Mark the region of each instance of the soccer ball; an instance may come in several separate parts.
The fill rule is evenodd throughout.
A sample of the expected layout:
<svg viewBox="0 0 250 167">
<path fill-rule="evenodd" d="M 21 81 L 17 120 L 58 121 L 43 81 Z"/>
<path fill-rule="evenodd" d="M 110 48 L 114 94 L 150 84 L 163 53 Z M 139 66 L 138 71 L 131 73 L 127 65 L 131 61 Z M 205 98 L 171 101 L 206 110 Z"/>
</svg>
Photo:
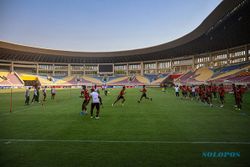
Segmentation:
<svg viewBox="0 0 250 167">
<path fill-rule="evenodd" d="M 86 115 L 88 113 L 85 111 L 86 112 L 82 111 L 81 111 L 80 114 L 82 116 Z"/>
</svg>

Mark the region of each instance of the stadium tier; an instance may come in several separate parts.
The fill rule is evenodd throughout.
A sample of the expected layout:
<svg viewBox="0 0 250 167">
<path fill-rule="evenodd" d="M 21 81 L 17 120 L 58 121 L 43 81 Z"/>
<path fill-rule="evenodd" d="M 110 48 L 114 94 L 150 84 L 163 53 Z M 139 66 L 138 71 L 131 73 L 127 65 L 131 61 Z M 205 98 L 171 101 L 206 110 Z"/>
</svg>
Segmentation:
<svg viewBox="0 0 250 167">
<path fill-rule="evenodd" d="M 54 77 L 35 75 L 24 73 L 16 73 L 18 72 L 11 73 L 7 71 L 0 71 L 0 86 L 16 86 L 33 85 L 35 82 L 42 86 L 61 85 L 67 86 L 74 85 L 101 85 L 105 84 L 110 85 L 148 85 L 159 86 L 165 82 L 166 80 L 170 80 L 174 83 L 181 84 L 190 84 L 215 83 L 232 83 L 234 82 L 246 84 L 250 84 L 249 79 L 250 62 L 246 63 L 228 66 L 221 68 L 222 67 L 212 69 L 207 67 L 202 67 L 195 70 L 189 70 L 186 72 L 181 74 L 175 73 L 169 73 L 154 75 L 147 75 L 143 76 L 139 75 L 121 76 L 114 76 L 104 80 L 103 77 L 83 76 L 78 76 Z"/>
<path fill-rule="evenodd" d="M 20 78 L 15 72 L 0 72 L 0 76 L 1 78 L 0 82 L 0 86 L 15 86 L 13 87 L 19 86 L 23 86 L 24 84 L 24 83 Z"/>
<path fill-rule="evenodd" d="M 235 65 L 227 66 L 223 68 L 217 68 L 213 69 L 205 67 L 200 68 L 194 71 L 188 71 L 175 80 L 176 83 L 183 84 L 192 84 L 211 83 L 232 83 L 241 81 L 241 83 L 248 84 L 249 84 L 248 76 L 248 72 L 250 68 L 249 63 L 250 65 L 250 62 L 246 63 L 240 64 Z M 239 76 L 239 80 L 237 79 Z"/>
<path fill-rule="evenodd" d="M 143 76 L 138 75 L 137 77 L 136 75 L 136 79 L 141 83 L 145 85 L 149 85 L 150 84 L 150 80 L 147 78 Z"/>
<path fill-rule="evenodd" d="M 195 80 L 200 81 L 206 81 L 212 77 L 213 75 L 213 71 L 206 67 L 202 68 L 201 68 L 196 71 L 195 74 L 196 75 Z"/>
<path fill-rule="evenodd" d="M 156 76 L 156 77 L 152 82 L 152 84 L 159 85 L 166 79 L 169 77 L 170 77 L 170 73 L 165 73 L 167 74 L 161 74 Z"/>
</svg>

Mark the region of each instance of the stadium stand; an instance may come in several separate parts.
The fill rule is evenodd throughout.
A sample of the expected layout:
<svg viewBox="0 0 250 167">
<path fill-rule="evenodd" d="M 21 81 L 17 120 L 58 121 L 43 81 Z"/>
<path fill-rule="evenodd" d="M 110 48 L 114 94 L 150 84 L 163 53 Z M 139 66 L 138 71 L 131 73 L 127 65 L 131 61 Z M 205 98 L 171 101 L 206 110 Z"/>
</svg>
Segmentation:
<svg viewBox="0 0 250 167">
<path fill-rule="evenodd" d="M 150 79 L 149 81 L 146 77 L 139 75 L 137 75 L 136 78 L 139 82 L 144 84 L 145 85 L 151 84 L 150 83 Z"/>
<path fill-rule="evenodd" d="M 128 77 L 126 76 L 122 76 L 124 77 L 118 77 L 113 79 L 106 83 L 109 84 L 114 84 L 122 81 L 127 80 Z"/>
<path fill-rule="evenodd" d="M 101 81 L 95 78 L 88 76 L 82 76 L 83 79 L 87 82 L 89 82 L 95 84 L 103 84 Z"/>
<path fill-rule="evenodd" d="M 56 84 L 61 85 L 70 85 L 70 83 L 74 78 L 74 76 L 66 76 L 68 77 L 64 77 L 56 81 Z"/>
<path fill-rule="evenodd" d="M 0 72 L 1 79 L 2 81 L 0 82 L 0 86 L 23 86 L 24 84 L 24 83 L 15 72 Z"/>
<path fill-rule="evenodd" d="M 106 84 L 115 85 L 144 85 L 146 81 L 147 82 L 149 81 L 145 78 L 141 76 L 124 76 L 126 77 L 121 77 L 114 79 Z"/>
<path fill-rule="evenodd" d="M 157 79 L 158 79 L 158 75 L 156 74 L 144 74 L 144 78 L 145 76 L 150 82 L 150 83 Z"/>
<path fill-rule="evenodd" d="M 164 74 L 160 74 L 156 77 L 159 79 L 157 79 L 152 82 L 151 81 L 151 85 L 160 85 L 163 81 L 169 77 L 170 77 L 171 74 L 170 73 L 166 73 Z"/>
<path fill-rule="evenodd" d="M 50 85 L 54 85 L 54 84 L 53 80 L 49 80 L 47 77 L 43 76 L 38 76 L 38 79 L 40 83 L 42 86 L 46 85 L 46 86 Z"/>
<path fill-rule="evenodd" d="M 198 71 L 197 69 L 194 75 L 196 76 L 195 79 L 195 80 L 204 82 L 205 81 L 206 81 L 212 77 L 213 75 L 213 71 L 206 67 L 201 67 L 203 68 L 199 68 Z"/>
<path fill-rule="evenodd" d="M 231 76 L 235 75 L 240 72 L 244 72 L 244 71 L 249 69 L 250 67 L 249 63 L 245 63 L 243 64 L 236 65 L 230 66 L 229 66 L 222 68 L 219 70 L 217 70 L 216 74 L 213 76 L 212 77 L 210 80 L 216 82 L 223 82 L 223 80 L 225 80 Z M 238 68 L 235 68 L 236 67 Z"/>
<path fill-rule="evenodd" d="M 194 76 L 193 75 L 196 73 L 190 70 L 188 71 L 175 80 L 175 82 L 180 83 L 187 83 L 190 78 Z"/>
<path fill-rule="evenodd" d="M 234 83 L 245 82 L 249 82 L 250 80 L 250 72 L 240 72 L 237 74 L 229 77 L 226 79 Z"/>
<path fill-rule="evenodd" d="M 37 76 L 35 75 L 28 74 L 24 73 L 19 73 L 21 79 L 24 80 L 28 80 L 33 81 L 34 80 L 38 80 Z"/>
<path fill-rule="evenodd" d="M 6 70 L 1 70 L 0 75 L 0 81 L 1 85 L 33 85 L 37 83 L 42 86 L 59 85 L 84 85 L 82 84 L 91 85 L 95 84 L 100 85 L 105 83 L 109 85 L 162 85 L 160 84 L 166 81 L 180 84 L 184 84 L 188 83 L 193 84 L 197 84 L 209 82 L 218 83 L 225 82 L 234 82 L 249 83 L 249 77 L 250 63 L 248 62 L 246 63 L 242 63 L 231 65 L 224 67 L 213 68 L 213 69 L 206 67 L 201 67 L 195 70 L 196 71 L 189 70 L 182 74 L 178 73 L 165 73 L 156 75 L 150 74 L 143 75 L 120 76 L 117 75 L 105 77 L 107 81 L 103 80 L 104 76 L 78 76 L 56 77 L 52 77 L 36 75 L 21 72 L 20 74 L 15 72 L 11 73 Z"/>
<path fill-rule="evenodd" d="M 104 82 L 106 82 L 106 83 L 118 78 L 122 76 L 113 75 L 115 76 L 110 76 L 106 77 L 106 81 L 105 80 L 103 76 L 102 80 Z M 123 74 L 123 76 L 124 76 L 124 75 Z"/>
<path fill-rule="evenodd" d="M 22 79 L 24 81 L 24 85 L 26 86 L 39 85 L 40 85 L 40 83 L 37 76 L 35 75 L 24 73 L 20 72 L 19 75 L 21 80 Z"/>
<path fill-rule="evenodd" d="M 207 67 L 202 67 L 194 71 L 188 71 L 175 80 L 176 83 L 180 83 L 182 84 L 189 83 L 193 84 L 194 83 L 199 83 L 212 82 L 216 83 L 216 82 L 220 83 L 226 81 L 236 82 L 240 72 L 243 72 L 249 69 L 249 63 L 240 63 L 242 64 L 231 65 L 221 68 L 221 67 L 213 69 L 211 69 Z M 244 78 L 242 75 L 242 81 L 248 81 L 247 80 L 243 80 Z M 235 77 L 235 80 L 232 79 Z"/>
<path fill-rule="evenodd" d="M 213 78 L 217 78 L 216 77 L 221 75 L 222 74 L 235 70 L 239 69 L 246 68 L 250 65 L 250 62 L 243 62 L 245 63 L 241 63 L 233 65 L 229 65 L 225 67 L 220 67 L 213 69 L 214 73 Z"/>
</svg>

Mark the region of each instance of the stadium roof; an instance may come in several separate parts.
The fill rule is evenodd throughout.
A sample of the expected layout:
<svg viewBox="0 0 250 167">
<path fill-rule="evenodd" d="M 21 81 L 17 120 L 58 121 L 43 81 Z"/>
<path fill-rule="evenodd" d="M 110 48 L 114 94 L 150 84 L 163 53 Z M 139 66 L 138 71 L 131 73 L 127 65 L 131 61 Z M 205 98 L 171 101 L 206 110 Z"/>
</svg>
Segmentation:
<svg viewBox="0 0 250 167">
<path fill-rule="evenodd" d="M 208 52 L 225 49 L 250 43 L 250 0 L 238 0 L 230 1 L 224 0 L 213 11 L 197 28 L 190 33 L 178 39 L 161 45 L 145 48 L 133 50 L 110 52 L 77 52 L 54 50 L 30 47 L 8 43 L 0 41 L 0 59 L 4 60 L 23 61 L 46 62 L 69 63 L 118 63 L 123 62 L 146 61 L 182 57 L 190 55 L 195 55 Z"/>
</svg>

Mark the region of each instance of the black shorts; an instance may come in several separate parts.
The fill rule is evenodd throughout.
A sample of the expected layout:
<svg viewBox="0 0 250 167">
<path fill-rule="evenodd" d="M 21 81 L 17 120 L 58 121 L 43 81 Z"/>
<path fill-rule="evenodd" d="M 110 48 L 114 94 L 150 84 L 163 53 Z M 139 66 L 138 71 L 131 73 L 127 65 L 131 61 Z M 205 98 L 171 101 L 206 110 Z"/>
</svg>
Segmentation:
<svg viewBox="0 0 250 167">
<path fill-rule="evenodd" d="M 205 100 L 209 100 L 208 96 L 203 96 L 204 101 Z"/>
<path fill-rule="evenodd" d="M 116 98 L 118 99 L 116 100 L 125 99 L 124 96 L 120 95 Z"/>
<path fill-rule="evenodd" d="M 84 105 L 88 105 L 89 101 L 90 100 L 85 99 L 83 102 Z"/>
<path fill-rule="evenodd" d="M 224 100 L 224 96 L 220 96 L 220 100 L 223 101 Z"/>
<path fill-rule="evenodd" d="M 146 93 L 143 93 L 141 97 L 147 97 Z"/>
<path fill-rule="evenodd" d="M 100 108 L 100 103 L 91 103 L 91 110 L 92 110 L 96 107 L 97 110 L 101 109 Z"/>
</svg>

